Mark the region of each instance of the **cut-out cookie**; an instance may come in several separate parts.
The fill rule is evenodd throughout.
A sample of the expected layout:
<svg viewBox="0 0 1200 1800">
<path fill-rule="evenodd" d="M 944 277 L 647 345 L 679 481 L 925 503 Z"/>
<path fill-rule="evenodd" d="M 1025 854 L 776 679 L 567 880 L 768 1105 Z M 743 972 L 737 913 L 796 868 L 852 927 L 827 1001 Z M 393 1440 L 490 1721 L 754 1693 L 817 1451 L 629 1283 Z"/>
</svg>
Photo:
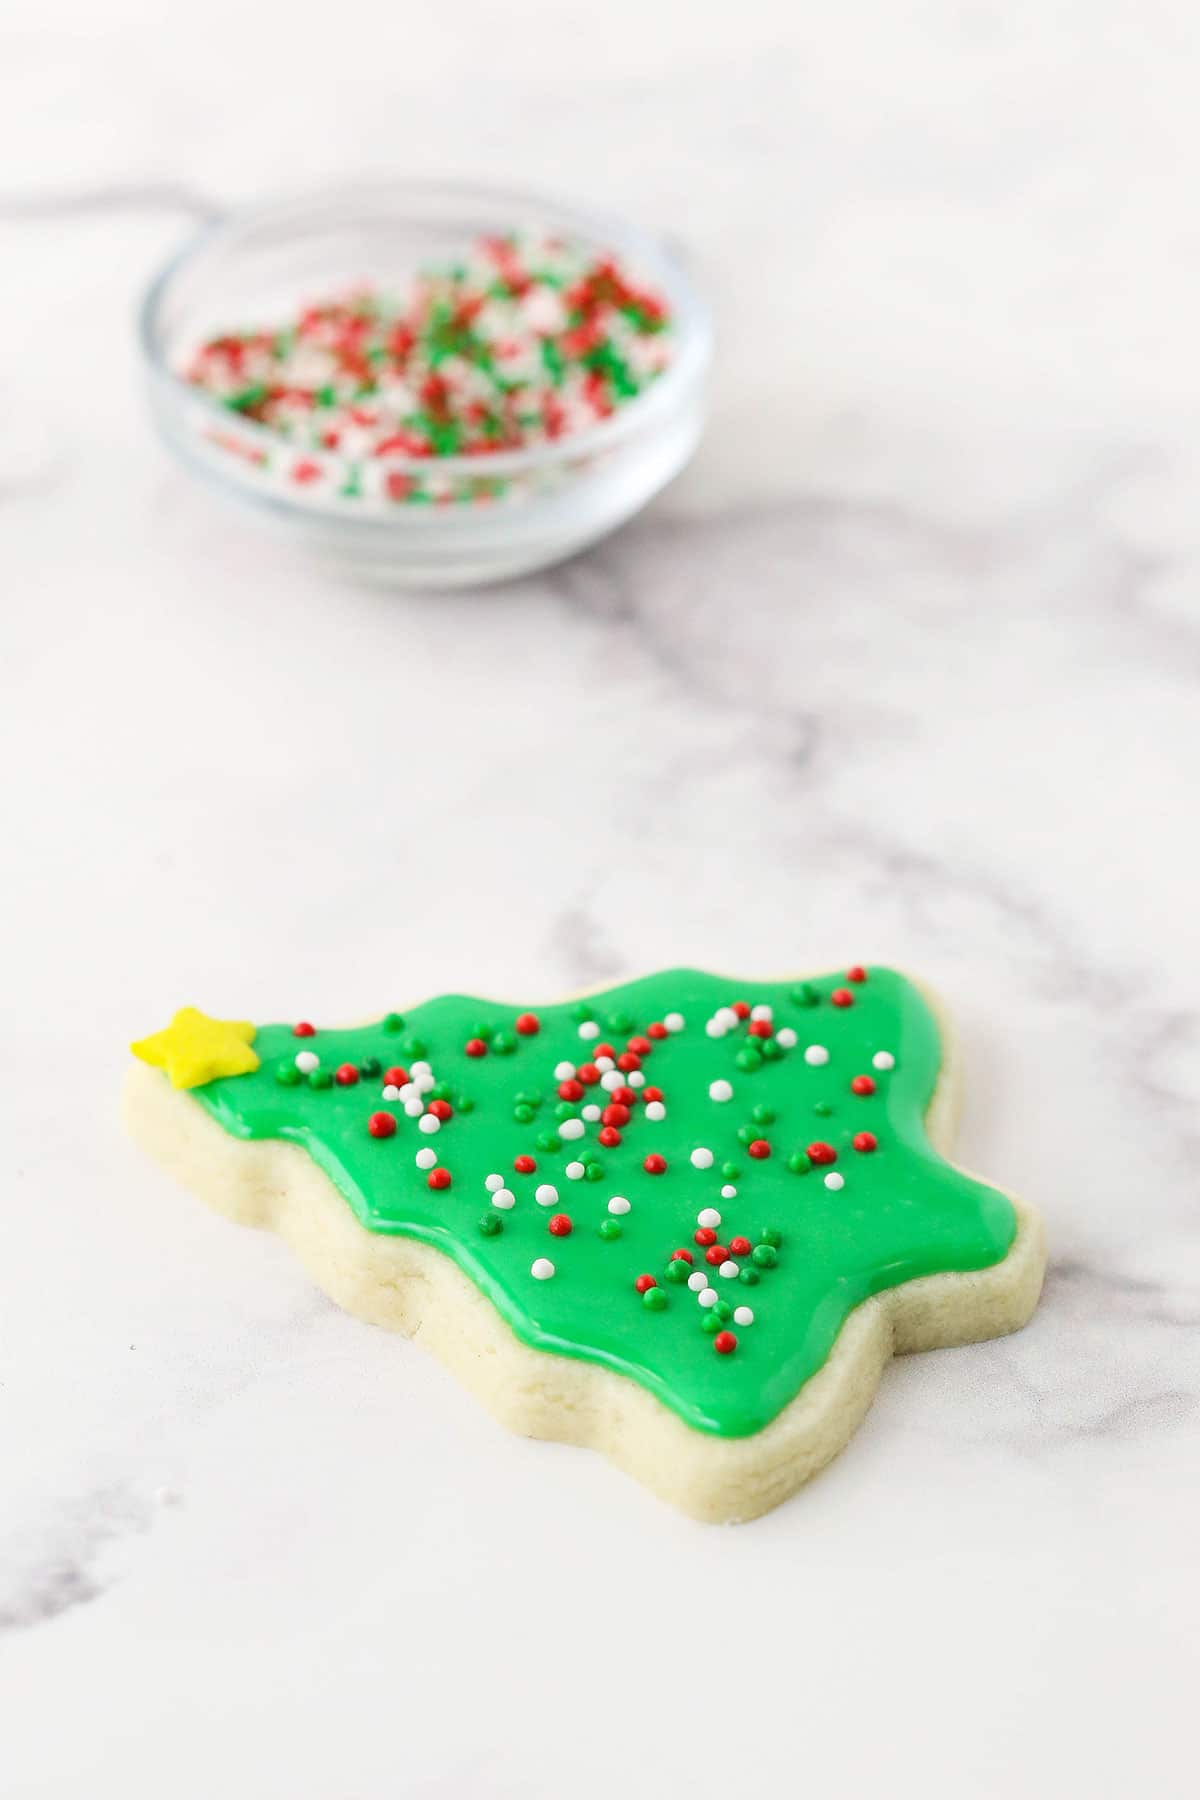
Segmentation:
<svg viewBox="0 0 1200 1800">
<path fill-rule="evenodd" d="M 725 1521 L 753 1518 L 786 1497 L 842 1447 L 867 1408 L 889 1354 L 979 1340 L 1019 1328 L 1034 1310 L 1045 1265 L 1040 1223 L 1029 1208 L 948 1163 L 955 1075 L 934 1009 L 913 982 L 889 969 L 855 967 L 838 975 L 762 983 L 679 969 L 531 1010 L 447 995 L 361 1028 L 228 1024 L 189 1008 L 138 1045 L 126 1101 L 130 1128 L 145 1148 L 229 1217 L 279 1230 L 334 1299 L 364 1319 L 416 1333 L 514 1430 L 594 1447 L 696 1518 Z"/>
</svg>

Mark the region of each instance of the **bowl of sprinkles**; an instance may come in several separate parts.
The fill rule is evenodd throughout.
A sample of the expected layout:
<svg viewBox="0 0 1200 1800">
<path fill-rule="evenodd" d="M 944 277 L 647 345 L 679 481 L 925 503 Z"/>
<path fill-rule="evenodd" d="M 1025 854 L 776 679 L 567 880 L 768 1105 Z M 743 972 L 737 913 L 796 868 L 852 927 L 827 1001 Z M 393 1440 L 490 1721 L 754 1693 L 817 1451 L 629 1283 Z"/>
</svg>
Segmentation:
<svg viewBox="0 0 1200 1800">
<path fill-rule="evenodd" d="M 712 336 L 706 310 L 679 259 L 658 240 L 625 223 L 526 195 L 420 182 L 344 187 L 238 214 L 205 228 L 152 282 L 139 323 L 153 413 L 163 437 L 184 463 L 352 575 L 404 586 L 459 586 L 503 579 L 567 558 L 630 518 L 685 465 L 699 438 Z"/>
</svg>

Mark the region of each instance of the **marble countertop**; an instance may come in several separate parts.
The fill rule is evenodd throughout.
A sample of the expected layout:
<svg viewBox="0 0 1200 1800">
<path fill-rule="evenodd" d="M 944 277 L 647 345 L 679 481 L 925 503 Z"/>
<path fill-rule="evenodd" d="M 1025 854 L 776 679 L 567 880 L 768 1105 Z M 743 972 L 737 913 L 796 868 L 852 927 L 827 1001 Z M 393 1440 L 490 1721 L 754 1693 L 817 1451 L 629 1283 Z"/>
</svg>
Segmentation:
<svg viewBox="0 0 1200 1800">
<path fill-rule="evenodd" d="M 352 22 L 218 0 L 170 31 L 147 0 L 20 6 L 0 30 L 0 530 L 3 560 L 6 972 L 1 1094 L 11 1155 L 0 1276 L 0 1785 L 7 1796 L 332 1800 L 676 1794 L 1171 1797 L 1193 1793 L 1200 1279 L 1197 774 L 1200 770 L 1197 466 L 1196 19 L 1182 4 L 961 5 L 607 5 L 577 29 L 546 3 L 355 9 Z M 359 1017 L 446 986 L 528 998 L 675 961 L 769 973 L 830 960 L 894 961 L 936 984 L 960 1022 L 969 1078 L 961 1157 L 1044 1210 L 1053 1250 L 1044 1305 L 1019 1337 L 894 1364 L 852 1446 L 806 1493 L 757 1525 L 721 1533 L 679 1519 L 593 1456 L 507 1437 L 418 1349 L 338 1314 L 275 1241 L 232 1229 L 177 1191 L 122 1140 L 115 1109 L 127 1042 L 187 1000 L 233 1016 Z M 695 466 L 631 529 L 570 566 L 486 595 L 392 596 L 339 586 L 185 480 L 152 440 L 138 389 L 130 310 L 155 265 L 206 208 L 349 171 L 408 169 L 549 183 L 670 227 L 693 246 L 722 337 L 709 431 Z"/>
</svg>

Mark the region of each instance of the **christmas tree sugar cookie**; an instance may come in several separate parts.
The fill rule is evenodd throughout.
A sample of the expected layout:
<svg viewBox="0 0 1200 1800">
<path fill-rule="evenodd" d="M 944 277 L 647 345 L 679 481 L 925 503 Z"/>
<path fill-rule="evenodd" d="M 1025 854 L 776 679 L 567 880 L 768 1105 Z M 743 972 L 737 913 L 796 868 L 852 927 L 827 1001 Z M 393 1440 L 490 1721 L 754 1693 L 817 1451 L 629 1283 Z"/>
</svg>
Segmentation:
<svg viewBox="0 0 1200 1800">
<path fill-rule="evenodd" d="M 1028 1207 L 948 1162 L 956 1076 L 935 1008 L 911 980 L 889 969 L 855 967 L 827 976 L 759 982 L 682 969 L 657 973 L 575 1000 L 523 1008 L 450 994 L 353 1028 L 220 1021 L 189 1007 L 135 1046 L 126 1113 L 137 1140 L 221 1212 L 280 1231 L 333 1299 L 368 1321 L 415 1333 L 514 1430 L 593 1447 L 695 1517 L 722 1522 L 753 1518 L 785 1498 L 843 1447 L 869 1405 L 889 1354 L 972 1342 L 1019 1328 L 1035 1307 L 1045 1263 L 1040 1223 Z"/>
</svg>

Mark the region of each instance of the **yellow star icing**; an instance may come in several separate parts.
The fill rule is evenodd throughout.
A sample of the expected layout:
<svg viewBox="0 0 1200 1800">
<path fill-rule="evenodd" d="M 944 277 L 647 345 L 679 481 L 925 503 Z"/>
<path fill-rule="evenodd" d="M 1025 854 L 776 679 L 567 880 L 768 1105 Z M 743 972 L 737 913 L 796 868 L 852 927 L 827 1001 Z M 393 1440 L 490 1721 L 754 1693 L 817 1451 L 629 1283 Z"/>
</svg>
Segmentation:
<svg viewBox="0 0 1200 1800">
<path fill-rule="evenodd" d="M 179 1009 L 168 1027 L 131 1045 L 132 1054 L 150 1065 L 165 1070 L 174 1088 L 192 1088 L 222 1077 L 252 1072 L 259 1067 L 260 1059 L 250 1047 L 256 1036 L 256 1027 L 250 1022 L 213 1019 L 194 1007 Z"/>
</svg>

